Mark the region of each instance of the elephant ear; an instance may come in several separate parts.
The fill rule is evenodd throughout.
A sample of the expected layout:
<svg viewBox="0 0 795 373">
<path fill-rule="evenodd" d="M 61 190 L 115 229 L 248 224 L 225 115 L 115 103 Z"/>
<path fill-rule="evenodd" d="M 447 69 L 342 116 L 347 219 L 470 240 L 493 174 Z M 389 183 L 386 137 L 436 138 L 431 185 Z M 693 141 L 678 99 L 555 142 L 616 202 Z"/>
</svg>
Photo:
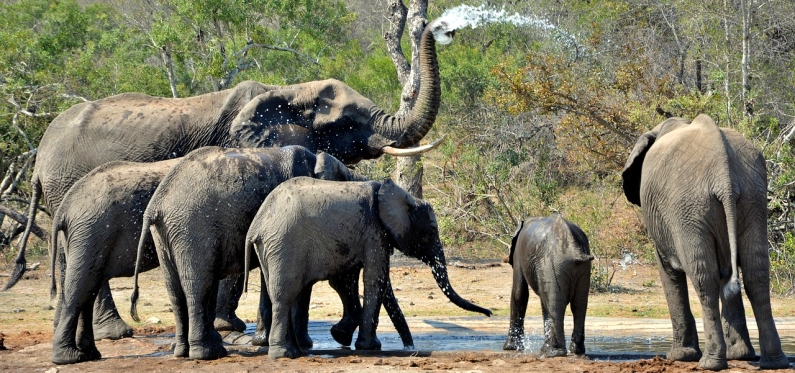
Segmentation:
<svg viewBox="0 0 795 373">
<path fill-rule="evenodd" d="M 317 154 L 314 172 L 314 177 L 318 179 L 337 181 L 351 181 L 355 180 L 355 177 L 351 171 L 341 162 L 330 154 L 321 151 Z"/>
<path fill-rule="evenodd" d="M 398 243 L 407 242 L 404 238 L 409 232 L 411 225 L 410 217 L 412 209 L 416 207 L 416 202 L 413 197 L 397 185 L 392 180 L 388 179 L 382 184 L 377 196 L 379 217 L 387 230 Z"/>
<path fill-rule="evenodd" d="M 300 96 L 300 91 L 293 89 L 276 89 L 259 95 L 247 103 L 233 120 L 230 129 L 231 138 L 236 140 L 236 146 L 243 147 L 272 147 L 290 145 L 301 145 L 313 152 L 317 150 L 311 145 L 311 125 L 306 118 L 302 115 L 300 106 L 295 104 L 296 97 Z"/>
<path fill-rule="evenodd" d="M 519 235 L 520 234 L 524 224 L 524 221 L 520 221 L 518 224 L 517 228 L 512 238 L 511 243 L 508 262 L 512 267 L 513 265 L 513 256 L 515 251 L 516 245 Z"/>
<path fill-rule="evenodd" d="M 645 157 L 649 149 L 654 143 L 659 132 L 657 129 L 645 133 L 639 137 L 626 162 L 622 172 L 622 186 L 627 200 L 632 203 L 640 206 L 640 187 L 642 167 Z"/>
</svg>

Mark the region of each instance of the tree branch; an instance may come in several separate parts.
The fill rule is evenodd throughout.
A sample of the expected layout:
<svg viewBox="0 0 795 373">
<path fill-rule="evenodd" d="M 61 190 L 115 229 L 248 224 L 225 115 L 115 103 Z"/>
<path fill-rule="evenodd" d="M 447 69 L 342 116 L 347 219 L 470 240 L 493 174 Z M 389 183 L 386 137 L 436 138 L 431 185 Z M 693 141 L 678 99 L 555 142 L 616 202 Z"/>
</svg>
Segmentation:
<svg viewBox="0 0 795 373">
<path fill-rule="evenodd" d="M 17 212 L 2 205 L 0 205 L 0 213 L 4 214 L 24 227 L 27 223 L 28 219 L 23 215 Z M 34 223 L 32 226 L 31 232 L 41 239 L 45 239 L 45 235 L 43 230 L 39 226 Z"/>
</svg>

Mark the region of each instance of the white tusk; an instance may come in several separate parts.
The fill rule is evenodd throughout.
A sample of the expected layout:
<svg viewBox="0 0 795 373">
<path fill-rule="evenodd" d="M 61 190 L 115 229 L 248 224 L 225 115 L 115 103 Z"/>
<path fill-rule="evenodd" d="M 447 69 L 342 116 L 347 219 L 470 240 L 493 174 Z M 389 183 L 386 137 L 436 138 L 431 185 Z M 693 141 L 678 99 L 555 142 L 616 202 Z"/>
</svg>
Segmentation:
<svg viewBox="0 0 795 373">
<path fill-rule="evenodd" d="M 410 156 L 419 155 L 435 148 L 446 138 L 446 134 L 440 138 L 432 143 L 417 147 L 413 148 L 397 148 L 389 146 L 386 146 L 382 149 L 385 154 L 396 156 Z"/>
</svg>

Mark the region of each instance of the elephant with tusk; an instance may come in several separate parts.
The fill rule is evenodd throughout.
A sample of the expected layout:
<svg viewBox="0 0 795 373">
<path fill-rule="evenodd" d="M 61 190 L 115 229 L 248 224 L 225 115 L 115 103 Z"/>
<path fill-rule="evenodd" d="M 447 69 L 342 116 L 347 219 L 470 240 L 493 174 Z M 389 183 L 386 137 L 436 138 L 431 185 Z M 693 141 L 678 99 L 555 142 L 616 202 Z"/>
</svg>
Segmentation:
<svg viewBox="0 0 795 373">
<path fill-rule="evenodd" d="M 241 147 L 277 147 L 289 145 L 302 145 L 314 153 L 325 151 L 348 165 L 387 154 L 407 156 L 432 149 L 439 141 L 414 149 L 405 149 L 420 142 L 433 125 L 438 111 L 441 91 L 435 45 L 437 39 L 448 44 L 454 32 L 446 23 L 437 20 L 426 26 L 422 36 L 420 55 L 421 82 L 417 100 L 412 110 L 404 115 L 392 115 L 379 108 L 371 101 L 340 81 L 332 79 L 285 86 L 266 85 L 253 81 L 244 81 L 230 89 L 187 98 L 165 98 L 136 93 L 126 93 L 94 101 L 77 104 L 58 115 L 47 128 L 40 142 L 31 184 L 32 192 L 28 223 L 20 241 L 20 248 L 13 273 L 3 290 L 8 290 L 21 278 L 26 268 L 25 251 L 40 200 L 44 196 L 50 211 L 56 211 L 68 189 L 83 176 L 98 166 L 111 161 L 151 162 L 181 157 L 194 150 L 204 146 Z M 95 326 L 95 338 L 119 338 L 131 335 L 133 331 L 118 315 L 106 282 L 101 288 L 95 304 L 93 320 L 107 320 L 104 324 Z M 233 277 L 223 280 L 234 282 L 220 285 L 225 289 L 237 290 L 220 293 L 218 316 L 225 318 L 216 324 L 239 329 L 245 326 L 228 305 L 234 304 L 240 277 Z"/>
</svg>

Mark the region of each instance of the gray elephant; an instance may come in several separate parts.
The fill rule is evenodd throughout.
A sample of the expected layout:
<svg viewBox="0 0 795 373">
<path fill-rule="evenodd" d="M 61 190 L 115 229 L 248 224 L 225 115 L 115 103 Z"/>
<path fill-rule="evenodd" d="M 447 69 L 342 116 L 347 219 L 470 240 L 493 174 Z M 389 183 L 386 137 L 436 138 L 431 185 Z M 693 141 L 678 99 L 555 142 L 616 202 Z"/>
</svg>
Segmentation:
<svg viewBox="0 0 795 373">
<path fill-rule="evenodd" d="M 120 161 L 110 162 L 98 167 L 72 185 L 53 216 L 52 237 L 53 256 L 51 276 L 53 297 L 55 292 L 55 266 L 59 242 L 63 248 L 65 269 L 60 272 L 60 294 L 55 312 L 52 363 L 65 364 L 98 359 L 102 356 L 95 346 L 92 320 L 94 300 L 103 284 L 112 278 L 133 275 L 143 213 L 153 193 L 165 175 L 180 159 L 172 159 L 158 162 L 142 163 Z M 145 271 L 159 266 L 153 244 L 150 239 L 145 242 L 140 270 Z M 59 232 L 66 238 L 58 242 Z"/>
<path fill-rule="evenodd" d="M 461 308 L 491 316 L 491 311 L 472 304 L 461 298 L 451 287 L 447 273 L 443 249 L 434 212 L 428 203 L 414 198 L 390 180 L 383 182 L 337 182 L 298 177 L 281 184 L 266 198 L 256 215 L 246 236 L 246 264 L 252 251 L 256 250 L 263 276 L 262 292 L 268 294 L 263 299 L 271 304 L 273 315 L 269 338 L 269 357 L 274 358 L 285 357 L 294 358 L 302 354 L 291 338 L 290 310 L 304 288 L 316 282 L 363 269 L 364 302 L 356 349 L 380 349 L 380 342 L 375 335 L 379 311 L 389 280 L 389 258 L 394 248 L 429 265 L 439 287 L 450 300 Z"/>
<path fill-rule="evenodd" d="M 222 347 L 220 336 L 213 326 L 219 282 L 224 276 L 244 273 L 243 260 L 244 236 L 259 206 L 271 190 L 284 181 L 297 176 L 326 177 L 339 180 L 351 178 L 347 168 L 338 161 L 325 154 L 317 157 L 302 146 L 288 146 L 280 148 L 233 148 L 205 147 L 189 153 L 168 173 L 153 194 L 143 216 L 138 254 L 140 260 L 148 239 L 153 238 L 175 316 L 176 330 L 175 356 L 197 359 L 213 359 L 224 356 L 227 351 Z M 136 270 L 131 314 L 138 321 L 135 305 L 138 297 L 137 274 Z"/>
<path fill-rule="evenodd" d="M 541 301 L 545 340 L 541 350 L 541 355 L 546 357 L 567 356 L 564 330 L 564 318 L 567 305 L 570 305 L 574 321 L 569 352 L 576 355 L 585 354 L 584 339 L 584 330 L 590 283 L 591 261 L 595 258 L 590 254 L 588 238 L 585 233 L 576 225 L 564 219 L 558 213 L 548 217 L 536 217 L 520 222 L 511 242 L 509 261 L 513 268 L 513 281 L 510 305 L 510 323 L 508 337 L 502 348 L 506 350 L 523 350 L 524 330 L 524 319 L 529 296 L 528 285 L 539 297 Z"/>
<path fill-rule="evenodd" d="M 727 359 L 751 359 L 756 355 L 749 339 L 740 293 L 739 268 L 743 270 L 743 284 L 751 304 L 759 331 L 761 353 L 760 368 L 786 368 L 790 365 L 783 352 L 771 312 L 768 244 L 766 227 L 767 217 L 767 181 L 765 161 L 760 151 L 740 134 L 730 129 L 719 128 L 709 116 L 701 114 L 691 122 L 681 118 L 669 118 L 638 139 L 627 161 L 622 174 L 624 193 L 630 202 L 640 206 L 648 232 L 656 247 L 657 260 L 673 326 L 673 344 L 667 358 L 674 360 L 691 361 L 699 360 L 700 368 L 716 370 L 727 368 Z M 689 307 L 686 278 L 690 278 L 702 306 L 706 341 L 704 354 L 700 351 L 695 321 Z"/>
<path fill-rule="evenodd" d="M 9 289 L 20 279 L 25 269 L 25 250 L 42 192 L 51 211 L 56 211 L 64 195 L 74 182 L 101 164 L 118 160 L 150 162 L 180 157 L 203 146 L 274 147 L 289 145 L 302 145 L 314 152 L 325 151 L 347 164 L 354 164 L 360 160 L 376 158 L 383 154 L 412 155 L 426 151 L 432 146 L 404 149 L 417 143 L 427 134 L 437 115 L 441 92 L 434 40 L 449 42 L 453 32 L 446 23 L 437 21 L 425 27 L 420 51 L 421 83 L 416 104 L 407 115 L 389 115 L 345 84 L 336 80 L 317 81 L 287 86 L 271 86 L 252 81 L 242 82 L 230 89 L 189 98 L 163 98 L 134 93 L 127 93 L 73 106 L 55 118 L 45 132 L 40 142 L 31 184 L 32 192 L 28 223 L 22 237 L 14 271 L 3 290 Z M 105 283 L 99 293 L 94 320 L 106 320 L 95 328 L 95 334 L 115 338 L 131 335 L 133 331 L 119 318 L 108 287 Z M 218 325 L 244 326 L 231 309 L 222 309 L 225 318 Z M 218 305 L 234 304 L 235 299 L 219 300 Z M 225 288 L 234 289 L 236 280 L 232 278 Z M 232 294 L 236 291 L 223 291 L 222 295 Z"/>
</svg>

